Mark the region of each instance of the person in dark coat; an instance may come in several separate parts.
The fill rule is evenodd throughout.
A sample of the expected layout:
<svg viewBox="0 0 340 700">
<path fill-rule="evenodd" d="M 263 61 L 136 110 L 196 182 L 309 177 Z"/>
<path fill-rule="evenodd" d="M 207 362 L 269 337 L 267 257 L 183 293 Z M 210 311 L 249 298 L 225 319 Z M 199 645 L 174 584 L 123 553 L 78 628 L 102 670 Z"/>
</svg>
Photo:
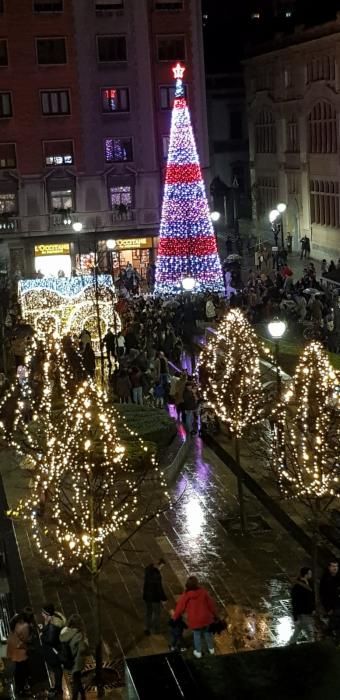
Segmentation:
<svg viewBox="0 0 340 700">
<path fill-rule="evenodd" d="M 150 635 L 152 629 L 157 635 L 160 631 L 160 616 L 161 604 L 167 600 L 163 587 L 161 571 L 165 563 L 162 559 L 156 564 L 150 564 L 145 569 L 143 593 L 143 598 L 145 605 L 145 634 Z"/>
<path fill-rule="evenodd" d="M 47 665 L 54 675 L 54 686 L 49 693 L 50 696 L 58 696 L 63 694 L 62 685 L 63 668 L 60 660 L 58 654 L 60 650 L 60 634 L 62 629 L 65 625 L 66 621 L 64 617 L 61 613 L 56 611 L 53 604 L 45 604 L 42 609 L 43 625 L 41 636 L 41 643 L 44 659 Z"/>
<path fill-rule="evenodd" d="M 91 345 L 92 344 L 87 344 L 84 351 L 83 356 L 83 362 L 86 372 L 90 377 L 94 378 L 95 374 L 96 363 L 95 354 Z"/>
<path fill-rule="evenodd" d="M 320 580 L 320 599 L 323 607 L 327 615 L 332 615 L 335 611 L 340 609 L 340 578 L 339 565 L 336 560 L 330 561 L 326 570 Z"/>
<path fill-rule="evenodd" d="M 306 633 L 310 641 L 314 641 L 315 630 L 313 614 L 315 610 L 315 597 L 312 585 L 312 570 L 308 567 L 302 567 L 299 576 L 293 586 L 291 592 L 292 608 L 295 625 L 295 629 L 289 643 L 296 643 L 302 631 Z"/>
</svg>

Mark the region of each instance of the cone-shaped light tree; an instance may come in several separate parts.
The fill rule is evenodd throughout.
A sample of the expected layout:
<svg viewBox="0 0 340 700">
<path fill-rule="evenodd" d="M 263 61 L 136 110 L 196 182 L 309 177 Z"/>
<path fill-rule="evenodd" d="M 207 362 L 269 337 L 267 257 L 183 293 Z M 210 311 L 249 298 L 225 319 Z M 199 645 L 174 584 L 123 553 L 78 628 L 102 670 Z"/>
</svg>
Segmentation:
<svg viewBox="0 0 340 700">
<path fill-rule="evenodd" d="M 334 500 L 340 498 L 340 403 L 338 391 L 339 379 L 329 361 L 327 353 L 320 343 L 312 342 L 305 349 L 298 364 L 290 389 L 285 392 L 278 416 L 281 427 L 277 441 L 274 435 L 273 456 L 281 492 L 285 497 L 300 500 L 308 509 L 313 522 L 314 536 L 314 573 L 316 573 L 320 522 L 323 514 L 330 506 Z"/>
<path fill-rule="evenodd" d="M 187 288 L 199 290 L 213 290 L 222 292 L 224 288 L 222 271 L 217 249 L 215 236 L 210 214 L 192 126 L 183 83 L 184 66 L 177 64 L 173 71 L 176 82 L 174 102 L 171 123 L 170 139 L 165 179 L 165 186 L 162 210 L 158 256 L 156 264 L 156 275 L 155 292 L 159 294 L 181 292 L 183 280 L 191 280 Z"/>
<path fill-rule="evenodd" d="M 169 505 L 164 482 L 152 455 L 139 437 L 135 434 L 135 440 L 140 442 L 141 450 L 132 462 L 119 438 L 114 411 L 91 381 L 84 381 L 78 387 L 74 395 L 65 394 L 64 410 L 58 421 L 50 421 L 46 442 L 47 450 L 33 476 L 30 497 L 23 499 L 9 515 L 28 520 L 39 552 L 51 566 L 63 569 L 71 573 L 83 567 L 87 568 L 91 575 L 95 605 L 94 632 L 96 651 L 96 685 L 101 686 L 102 653 L 100 599 L 98 584 L 99 574 L 106 560 L 111 559 L 114 553 L 147 522 Z M 119 545 L 109 538 L 119 534 Z"/>
<path fill-rule="evenodd" d="M 261 382 L 260 363 L 260 355 L 264 350 L 253 329 L 240 310 L 236 309 L 229 311 L 218 327 L 216 333 L 207 344 L 200 357 L 200 363 L 204 368 L 204 375 L 203 390 L 205 399 L 218 418 L 228 429 L 235 442 L 235 456 L 238 468 L 238 484 L 242 530 L 246 531 L 246 516 L 244 506 L 242 482 L 240 471 L 239 441 L 244 435 L 247 428 L 264 418 L 265 396 Z"/>
</svg>

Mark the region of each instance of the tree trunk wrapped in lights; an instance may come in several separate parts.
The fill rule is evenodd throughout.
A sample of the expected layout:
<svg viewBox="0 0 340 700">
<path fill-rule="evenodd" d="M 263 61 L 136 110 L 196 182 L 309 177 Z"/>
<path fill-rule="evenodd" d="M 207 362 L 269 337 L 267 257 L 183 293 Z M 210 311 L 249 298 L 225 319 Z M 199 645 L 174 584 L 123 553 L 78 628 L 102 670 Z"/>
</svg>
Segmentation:
<svg viewBox="0 0 340 700">
<path fill-rule="evenodd" d="M 170 505 L 162 474 L 155 463 L 155 459 L 138 435 L 134 434 L 135 441 L 140 443 L 140 451 L 132 462 L 119 438 L 114 409 L 106 402 L 102 393 L 97 390 L 93 382 L 84 381 L 78 387 L 74 395 L 65 394 L 64 410 L 57 421 L 51 420 L 46 438 L 46 453 L 33 476 L 30 496 L 21 501 L 10 514 L 13 518 L 23 518 L 29 522 L 37 548 L 50 566 L 65 570 L 71 574 L 85 566 L 91 575 L 95 603 L 94 630 L 96 653 L 96 684 L 99 689 L 102 685 L 102 653 L 99 581 L 100 572 L 106 562 L 146 523 Z M 117 547 L 113 538 L 120 535 Z"/>
<path fill-rule="evenodd" d="M 327 353 L 319 342 L 312 342 L 305 349 L 301 357 L 294 376 L 291 387 L 284 395 L 278 418 L 281 429 L 278 434 L 279 440 L 274 439 L 273 449 L 274 461 L 281 492 L 287 498 L 296 498 L 308 508 L 313 520 L 314 546 L 313 561 L 314 577 L 316 573 L 320 522 L 323 514 L 327 511 L 334 500 L 340 498 L 340 403 L 338 391 L 339 380 L 328 359 Z"/>
<path fill-rule="evenodd" d="M 246 517 L 244 505 L 242 480 L 240 474 L 239 440 L 243 437 L 247 428 L 264 418 L 265 397 L 261 381 L 260 362 L 260 354 L 266 354 L 266 350 L 260 342 L 253 329 L 240 310 L 234 309 L 229 311 L 218 327 L 215 335 L 211 337 L 200 357 L 200 363 L 204 368 L 204 374 L 206 380 L 203 384 L 204 397 L 210 407 L 219 419 L 228 429 L 235 442 L 235 457 L 238 468 L 238 485 L 242 531 L 246 530 Z"/>
</svg>

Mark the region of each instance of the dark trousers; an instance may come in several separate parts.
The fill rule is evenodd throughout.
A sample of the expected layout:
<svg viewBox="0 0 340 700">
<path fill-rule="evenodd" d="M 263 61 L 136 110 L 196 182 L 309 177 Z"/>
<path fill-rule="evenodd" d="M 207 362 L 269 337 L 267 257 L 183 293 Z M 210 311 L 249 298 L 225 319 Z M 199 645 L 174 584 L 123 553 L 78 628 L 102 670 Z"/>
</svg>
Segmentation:
<svg viewBox="0 0 340 700">
<path fill-rule="evenodd" d="M 15 662 L 14 674 L 15 686 L 16 693 L 20 693 L 23 692 L 29 675 L 29 668 L 28 659 L 20 662 Z"/>
<path fill-rule="evenodd" d="M 63 669 L 58 656 L 51 647 L 46 646 L 43 649 L 44 658 L 50 671 L 54 674 L 54 687 L 57 693 L 62 693 L 62 685 Z"/>
<path fill-rule="evenodd" d="M 160 602 L 145 602 L 145 629 L 151 631 L 151 629 L 157 634 L 160 630 Z"/>
<path fill-rule="evenodd" d="M 72 700 L 78 700 L 78 695 L 80 695 L 81 699 L 81 700 L 85 700 L 86 696 L 84 687 L 83 686 L 81 676 L 81 672 L 79 671 L 72 674 Z"/>
</svg>

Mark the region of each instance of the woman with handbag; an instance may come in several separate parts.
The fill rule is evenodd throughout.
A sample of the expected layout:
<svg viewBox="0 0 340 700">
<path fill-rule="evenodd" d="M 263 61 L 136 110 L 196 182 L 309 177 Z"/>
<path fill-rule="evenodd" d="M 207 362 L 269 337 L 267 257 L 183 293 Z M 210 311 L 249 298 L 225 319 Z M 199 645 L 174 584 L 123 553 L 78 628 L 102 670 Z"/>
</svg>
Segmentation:
<svg viewBox="0 0 340 700">
<path fill-rule="evenodd" d="M 174 621 L 178 620 L 183 614 L 186 614 L 188 626 L 193 631 L 194 647 L 193 655 L 197 658 L 202 658 L 202 635 L 203 635 L 210 655 L 215 653 L 212 633 L 210 630 L 210 626 L 216 618 L 216 614 L 215 605 L 207 590 L 199 585 L 198 579 L 194 576 L 190 576 L 186 583 L 186 590 L 180 597 L 176 606 L 173 616 Z"/>
</svg>

